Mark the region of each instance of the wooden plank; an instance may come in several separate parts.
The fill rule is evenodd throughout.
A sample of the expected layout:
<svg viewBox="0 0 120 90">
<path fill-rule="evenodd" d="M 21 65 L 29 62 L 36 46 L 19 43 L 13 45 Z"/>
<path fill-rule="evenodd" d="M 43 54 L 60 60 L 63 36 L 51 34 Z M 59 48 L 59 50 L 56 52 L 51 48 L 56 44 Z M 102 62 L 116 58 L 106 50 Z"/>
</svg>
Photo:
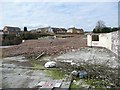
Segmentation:
<svg viewBox="0 0 120 90">
<path fill-rule="evenodd" d="M 44 52 L 42 53 L 35 58 L 37 60 L 38 59 L 46 53 Z"/>
</svg>

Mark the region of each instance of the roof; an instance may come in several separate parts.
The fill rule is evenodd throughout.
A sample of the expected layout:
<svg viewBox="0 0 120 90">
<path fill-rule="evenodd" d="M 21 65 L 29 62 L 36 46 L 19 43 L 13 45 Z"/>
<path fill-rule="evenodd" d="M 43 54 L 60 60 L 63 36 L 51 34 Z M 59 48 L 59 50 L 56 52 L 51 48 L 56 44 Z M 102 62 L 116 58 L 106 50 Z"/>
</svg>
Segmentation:
<svg viewBox="0 0 120 90">
<path fill-rule="evenodd" d="M 36 28 L 39 29 L 49 29 L 51 27 L 39 27 L 41 28 Z"/>
<path fill-rule="evenodd" d="M 80 29 L 73 27 L 72 28 L 68 28 L 68 30 L 73 29 L 79 31 L 83 31 L 83 29 Z"/>
<path fill-rule="evenodd" d="M 22 30 L 18 27 L 17 27 L 5 26 L 4 28 L 7 28 L 12 31 L 19 31 Z M 3 29 L 3 30 L 4 30 L 5 29 Z"/>
<path fill-rule="evenodd" d="M 55 30 L 60 31 L 68 31 L 64 28 L 53 28 L 52 27 L 53 31 L 57 31 Z"/>
</svg>

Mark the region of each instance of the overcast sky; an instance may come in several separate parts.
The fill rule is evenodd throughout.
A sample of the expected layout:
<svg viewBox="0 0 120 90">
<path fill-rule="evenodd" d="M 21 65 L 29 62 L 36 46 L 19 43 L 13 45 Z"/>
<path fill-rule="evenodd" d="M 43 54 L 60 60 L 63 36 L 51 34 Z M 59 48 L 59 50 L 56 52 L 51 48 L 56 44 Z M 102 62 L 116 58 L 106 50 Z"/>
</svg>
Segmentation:
<svg viewBox="0 0 120 90">
<path fill-rule="evenodd" d="M 118 25 L 118 2 L 3 2 L 0 4 L 2 13 L 0 17 L 0 18 L 2 21 L 2 23 L 0 23 L 0 29 L 7 25 L 8 26 L 17 26 L 21 28 L 25 27 L 26 25 L 29 29 L 36 28 L 43 26 L 63 27 L 68 28 L 74 26 L 78 28 L 82 28 L 86 31 L 92 31 L 95 26 L 97 21 L 100 20 L 104 21 L 106 25 L 106 26 L 117 27 Z"/>
</svg>

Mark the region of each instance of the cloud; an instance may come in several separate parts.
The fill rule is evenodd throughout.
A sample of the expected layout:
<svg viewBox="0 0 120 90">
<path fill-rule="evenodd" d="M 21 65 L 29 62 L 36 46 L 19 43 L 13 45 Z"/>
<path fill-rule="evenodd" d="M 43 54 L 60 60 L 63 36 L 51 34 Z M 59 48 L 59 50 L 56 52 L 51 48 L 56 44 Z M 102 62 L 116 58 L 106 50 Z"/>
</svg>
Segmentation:
<svg viewBox="0 0 120 90">
<path fill-rule="evenodd" d="M 24 25 L 31 27 L 35 27 L 47 24 L 47 25 L 52 26 L 64 27 L 67 28 L 72 25 L 77 27 L 79 28 L 83 28 L 86 30 L 92 30 L 98 20 L 102 20 L 106 22 L 108 26 L 116 26 L 117 24 L 118 17 L 117 13 L 117 9 L 118 7 L 116 2 L 99 2 L 101 3 L 95 2 L 57 2 L 20 2 L 14 3 L 10 2 L 6 2 L 1 4 L 2 8 L 3 22 L 4 23 L 0 24 L 1 28 L 5 26 L 3 25 L 14 25 L 22 27 L 26 26 Z"/>
<path fill-rule="evenodd" d="M 14 3 L 19 2 L 118 2 L 120 0 L 56 0 L 58 1 L 54 0 L 43 0 L 45 1 L 41 0 L 1 0 L 1 2 L 16 2 Z"/>
</svg>

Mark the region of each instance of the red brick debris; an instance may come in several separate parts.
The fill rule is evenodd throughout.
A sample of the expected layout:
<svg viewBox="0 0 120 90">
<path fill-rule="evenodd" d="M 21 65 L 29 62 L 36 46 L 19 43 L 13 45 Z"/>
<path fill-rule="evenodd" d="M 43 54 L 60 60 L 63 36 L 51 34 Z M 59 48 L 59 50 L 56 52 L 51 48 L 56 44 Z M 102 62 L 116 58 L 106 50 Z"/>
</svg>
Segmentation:
<svg viewBox="0 0 120 90">
<path fill-rule="evenodd" d="M 86 42 L 86 37 L 84 35 L 80 35 L 80 36 L 65 38 L 67 39 L 58 39 L 60 38 L 52 39 L 47 39 L 31 40 L 27 40 L 24 42 L 18 45 L 16 45 L 12 47 L 7 48 L 3 48 L 2 53 L 4 58 L 5 55 L 5 57 L 8 56 L 16 56 L 21 55 L 29 57 L 35 57 L 39 55 L 44 52 L 45 52 L 46 55 L 59 55 L 73 50 L 74 49 L 79 49 L 81 47 L 85 47 L 87 45 Z"/>
</svg>

